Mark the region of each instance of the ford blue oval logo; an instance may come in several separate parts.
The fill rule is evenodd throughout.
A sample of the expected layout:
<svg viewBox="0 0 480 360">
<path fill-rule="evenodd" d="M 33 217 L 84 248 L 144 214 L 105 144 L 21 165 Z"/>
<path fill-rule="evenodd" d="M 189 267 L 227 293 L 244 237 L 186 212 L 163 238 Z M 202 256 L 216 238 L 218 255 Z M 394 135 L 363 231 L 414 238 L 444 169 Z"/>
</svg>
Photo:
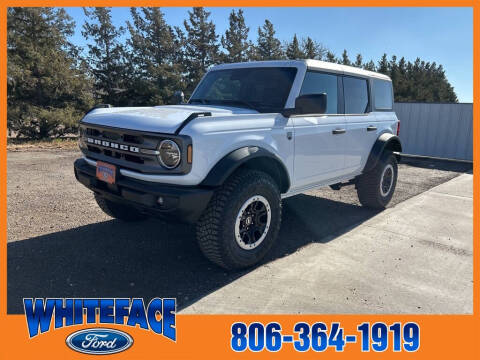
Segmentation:
<svg viewBox="0 0 480 360">
<path fill-rule="evenodd" d="M 66 340 L 67 347 L 68 346 L 75 351 L 87 354 L 100 354 L 98 355 L 118 353 L 125 350 L 132 346 L 133 340 L 131 336 L 121 331 L 104 328 L 95 328 L 93 329 L 86 329 L 75 332 L 68 336 Z"/>
</svg>

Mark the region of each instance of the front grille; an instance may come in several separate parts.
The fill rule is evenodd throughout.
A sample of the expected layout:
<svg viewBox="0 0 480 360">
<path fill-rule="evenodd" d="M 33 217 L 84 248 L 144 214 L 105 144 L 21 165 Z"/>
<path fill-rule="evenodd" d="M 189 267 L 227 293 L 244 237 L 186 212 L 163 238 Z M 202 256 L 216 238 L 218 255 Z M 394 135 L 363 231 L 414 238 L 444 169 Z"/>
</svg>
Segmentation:
<svg viewBox="0 0 480 360">
<path fill-rule="evenodd" d="M 138 144 L 143 144 L 143 138 L 140 136 L 136 136 L 128 134 L 124 134 L 123 137 L 124 141 L 129 143 Z"/>
<path fill-rule="evenodd" d="M 107 139 L 108 139 L 112 140 L 117 141 L 122 139 L 122 134 L 109 131 L 105 131 L 101 132 L 101 136 Z M 96 136 L 99 136 L 100 134 L 99 135 Z M 123 136 L 125 136 L 124 134 Z"/>
<path fill-rule="evenodd" d="M 161 141 L 165 139 L 170 139 L 176 142 L 182 152 L 182 159 L 186 159 L 186 150 L 191 141 L 190 137 L 183 135 L 168 135 L 153 133 L 147 133 L 131 130 L 98 126 L 84 123 L 80 127 L 80 136 L 83 137 L 86 147 L 82 150 L 87 157 L 92 159 L 111 163 L 125 169 L 146 173 L 160 174 L 164 173 L 173 174 L 184 174 L 190 171 L 191 165 L 182 160 L 178 167 L 174 169 L 167 169 L 162 166 L 157 157 L 156 152 Z"/>
<path fill-rule="evenodd" d="M 92 152 L 95 153 L 102 153 L 102 150 L 100 148 L 93 146 L 87 145 L 87 149 Z"/>
<path fill-rule="evenodd" d="M 160 164 L 155 154 L 144 154 L 140 152 L 143 150 L 156 150 L 162 138 L 161 136 L 132 134 L 125 130 L 121 130 L 103 129 L 99 127 L 95 127 L 82 126 L 81 132 L 85 139 L 89 156 L 96 160 L 106 160 L 128 168 L 138 169 L 135 165 L 144 165 L 158 168 Z"/>
</svg>

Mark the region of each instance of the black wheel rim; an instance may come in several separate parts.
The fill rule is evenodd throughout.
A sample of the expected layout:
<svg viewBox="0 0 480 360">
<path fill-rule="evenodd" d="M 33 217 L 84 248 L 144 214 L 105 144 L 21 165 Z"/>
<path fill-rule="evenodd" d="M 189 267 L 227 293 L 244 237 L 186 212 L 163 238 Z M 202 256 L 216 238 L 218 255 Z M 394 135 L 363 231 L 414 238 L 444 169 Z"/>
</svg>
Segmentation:
<svg viewBox="0 0 480 360">
<path fill-rule="evenodd" d="M 249 250 L 258 246 L 264 239 L 269 229 L 271 218 L 271 210 L 268 202 L 263 196 L 254 196 L 246 201 L 239 212 L 235 226 L 235 235 L 237 242 L 243 249 Z"/>
<path fill-rule="evenodd" d="M 390 165 L 385 168 L 383 173 L 382 176 L 380 187 L 381 187 L 381 192 L 383 196 L 387 196 L 389 193 L 392 187 L 394 174 L 393 169 L 391 165 Z"/>
</svg>

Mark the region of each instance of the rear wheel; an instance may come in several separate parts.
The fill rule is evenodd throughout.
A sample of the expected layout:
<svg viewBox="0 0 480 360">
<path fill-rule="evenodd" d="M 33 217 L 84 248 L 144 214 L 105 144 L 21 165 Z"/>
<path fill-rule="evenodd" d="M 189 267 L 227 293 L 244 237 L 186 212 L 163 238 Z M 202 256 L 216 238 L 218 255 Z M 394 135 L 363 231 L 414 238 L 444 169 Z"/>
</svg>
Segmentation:
<svg viewBox="0 0 480 360">
<path fill-rule="evenodd" d="M 114 218 L 129 222 L 145 220 L 148 216 L 139 212 L 138 210 L 131 206 L 124 204 L 110 201 L 104 198 L 99 195 L 95 194 L 95 199 L 99 207 L 108 215 Z"/>
<path fill-rule="evenodd" d="M 357 193 L 360 201 L 363 206 L 379 209 L 384 209 L 390 201 L 393 196 L 395 190 L 398 174 L 398 167 L 397 160 L 394 154 L 390 152 L 386 152 L 381 158 L 372 170 L 360 176 L 357 183 Z"/>
<path fill-rule="evenodd" d="M 251 266 L 259 262 L 266 254 L 277 238 L 281 220 L 281 200 L 278 186 L 270 176 L 262 172 L 254 170 L 241 170 L 229 178 L 226 182 L 214 195 L 206 209 L 197 223 L 197 239 L 200 249 L 209 260 L 226 269 L 236 269 Z"/>
</svg>

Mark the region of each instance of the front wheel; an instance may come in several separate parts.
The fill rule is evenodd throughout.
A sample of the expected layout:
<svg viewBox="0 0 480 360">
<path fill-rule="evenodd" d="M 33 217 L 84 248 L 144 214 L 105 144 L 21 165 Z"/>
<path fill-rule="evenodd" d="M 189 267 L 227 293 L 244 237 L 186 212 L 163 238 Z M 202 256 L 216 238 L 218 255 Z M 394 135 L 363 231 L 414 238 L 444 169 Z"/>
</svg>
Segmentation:
<svg viewBox="0 0 480 360">
<path fill-rule="evenodd" d="M 226 269 L 236 269 L 248 267 L 257 263 L 264 257 L 275 241 L 280 227 L 281 217 L 281 199 L 278 187 L 274 180 L 268 175 L 262 172 L 254 170 L 241 170 L 229 178 L 226 182 L 214 195 L 206 209 L 197 223 L 197 239 L 199 246 L 203 253 L 209 260 Z"/>
<path fill-rule="evenodd" d="M 398 174 L 398 167 L 397 160 L 394 154 L 390 152 L 385 153 L 372 170 L 360 176 L 357 183 L 357 194 L 362 205 L 368 207 L 378 209 L 384 209 L 390 201 L 393 196 L 395 190 Z"/>
</svg>

